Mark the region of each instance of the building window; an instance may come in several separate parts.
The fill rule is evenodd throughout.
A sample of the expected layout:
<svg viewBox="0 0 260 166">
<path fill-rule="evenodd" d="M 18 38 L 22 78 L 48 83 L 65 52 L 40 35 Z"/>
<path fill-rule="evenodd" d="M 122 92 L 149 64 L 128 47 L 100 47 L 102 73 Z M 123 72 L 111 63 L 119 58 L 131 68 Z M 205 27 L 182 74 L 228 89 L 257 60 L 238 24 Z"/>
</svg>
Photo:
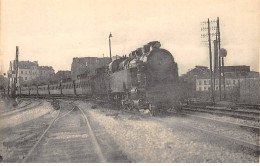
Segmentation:
<svg viewBox="0 0 260 166">
<path fill-rule="evenodd" d="M 210 87 L 208 87 L 209 92 L 210 91 Z"/>
<path fill-rule="evenodd" d="M 206 87 L 204 87 L 204 90 L 206 90 Z"/>
<path fill-rule="evenodd" d="M 204 80 L 204 85 L 207 85 L 206 80 Z"/>
<path fill-rule="evenodd" d="M 27 71 L 25 71 L 25 74 L 27 74 Z"/>
<path fill-rule="evenodd" d="M 211 80 L 208 81 L 210 86 L 211 83 Z"/>
<path fill-rule="evenodd" d="M 216 90 L 218 90 L 218 86 L 216 86 Z"/>
<path fill-rule="evenodd" d="M 27 80 L 27 77 L 25 77 L 25 80 Z"/>
<path fill-rule="evenodd" d="M 21 69 L 21 74 L 23 74 L 23 71 Z"/>
<path fill-rule="evenodd" d="M 233 80 L 233 84 L 235 85 L 236 84 L 236 80 Z"/>
</svg>

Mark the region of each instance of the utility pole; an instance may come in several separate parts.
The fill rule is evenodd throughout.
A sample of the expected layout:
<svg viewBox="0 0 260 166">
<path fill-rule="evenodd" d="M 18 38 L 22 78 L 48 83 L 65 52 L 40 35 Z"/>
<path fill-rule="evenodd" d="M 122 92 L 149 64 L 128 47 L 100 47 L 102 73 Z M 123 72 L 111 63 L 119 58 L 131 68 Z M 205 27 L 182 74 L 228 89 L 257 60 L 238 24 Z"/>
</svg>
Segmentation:
<svg viewBox="0 0 260 166">
<path fill-rule="evenodd" d="M 214 40 L 214 68 L 213 79 L 214 81 L 213 86 L 214 92 L 215 94 L 215 90 L 216 84 L 215 86 L 216 79 L 216 75 L 218 68 L 218 45 L 217 36 L 217 32 L 216 34 L 216 40 Z"/>
<path fill-rule="evenodd" d="M 15 67 L 15 72 L 14 87 L 13 95 L 15 98 L 16 94 L 17 86 L 18 78 L 17 80 L 18 76 L 18 69 L 19 63 L 18 65 L 19 60 L 18 62 L 19 50 L 19 46 L 16 46 L 16 52 Z"/>
<path fill-rule="evenodd" d="M 222 90 L 221 85 L 221 68 L 222 70 L 221 63 L 221 59 L 220 55 L 218 56 L 219 60 L 219 88 L 220 102 L 222 100 L 221 91 Z M 220 49 L 221 44 L 220 39 L 220 33 L 219 22 L 219 18 L 217 18 L 217 31 L 218 41 L 219 51 Z M 219 52 L 217 53 L 219 54 Z"/>
<path fill-rule="evenodd" d="M 112 62 L 111 49 L 111 40 L 110 39 L 112 36 L 111 31 L 109 37 L 109 43 L 110 55 L 110 59 Z"/>
<path fill-rule="evenodd" d="M 211 43 L 211 39 L 210 26 L 210 22 L 208 18 L 208 35 L 209 49 L 210 64 L 210 72 L 211 82 L 210 80 L 211 86 L 211 101 L 214 102 L 214 93 L 213 88 L 212 73 L 212 58 Z"/>
<path fill-rule="evenodd" d="M 13 72 L 12 69 L 13 71 L 12 66 L 12 62 L 10 61 L 9 71 L 10 71 L 8 74 L 9 81 L 8 82 L 8 96 L 10 94 L 9 91 L 10 91 L 10 87 L 13 87 L 10 85 L 13 85 L 13 81 L 12 76 Z"/>
<path fill-rule="evenodd" d="M 228 56 L 227 55 L 227 53 L 226 49 L 222 48 L 220 48 L 220 29 L 219 22 L 219 18 L 217 18 L 217 27 L 218 31 L 219 43 L 219 58 L 221 57 L 222 64 L 221 71 L 222 69 L 223 82 L 223 86 L 224 94 L 223 98 L 225 101 L 226 97 L 226 92 L 225 81 L 225 77 L 224 62 L 224 57 Z M 220 75 L 221 77 L 221 74 Z"/>
<path fill-rule="evenodd" d="M 211 30 L 216 30 L 216 27 L 212 27 L 211 28 L 210 23 L 216 23 L 216 21 L 210 21 L 208 18 L 208 20 L 201 23 L 201 25 L 206 25 L 206 27 L 202 27 L 201 30 L 202 31 L 207 31 L 207 33 L 203 34 L 201 34 L 201 38 L 203 38 L 207 37 L 208 39 L 207 41 L 203 41 L 203 42 L 207 42 L 209 45 L 209 52 L 210 68 L 210 85 L 211 101 L 213 102 L 215 101 L 214 92 L 214 87 L 215 81 L 213 82 L 212 76 L 213 78 L 212 63 L 212 58 L 211 41 L 211 36 L 215 36 L 217 34 L 215 33 L 211 33 L 210 30 L 213 29 Z"/>
</svg>

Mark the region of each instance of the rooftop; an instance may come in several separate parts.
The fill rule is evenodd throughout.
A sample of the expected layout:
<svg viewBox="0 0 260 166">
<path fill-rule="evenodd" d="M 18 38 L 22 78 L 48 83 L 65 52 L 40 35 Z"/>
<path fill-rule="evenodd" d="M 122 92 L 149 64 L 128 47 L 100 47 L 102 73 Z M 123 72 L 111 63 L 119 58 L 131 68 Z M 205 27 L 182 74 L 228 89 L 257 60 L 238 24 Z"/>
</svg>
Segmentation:
<svg viewBox="0 0 260 166">
<path fill-rule="evenodd" d="M 38 66 L 38 62 L 36 61 L 33 62 L 29 61 L 19 61 L 19 68 L 22 69 L 30 69 L 32 65 L 33 66 Z"/>
</svg>

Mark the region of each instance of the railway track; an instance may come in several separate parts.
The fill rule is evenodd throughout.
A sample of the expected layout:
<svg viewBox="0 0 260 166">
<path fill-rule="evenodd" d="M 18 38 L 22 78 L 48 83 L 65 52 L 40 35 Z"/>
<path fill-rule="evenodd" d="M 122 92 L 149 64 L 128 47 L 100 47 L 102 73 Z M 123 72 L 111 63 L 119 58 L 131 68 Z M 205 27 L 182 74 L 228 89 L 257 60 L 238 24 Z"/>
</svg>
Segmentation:
<svg viewBox="0 0 260 166">
<path fill-rule="evenodd" d="M 260 110 L 260 105 L 258 104 L 249 104 L 243 103 L 239 103 L 236 105 L 243 108 L 254 109 Z"/>
<path fill-rule="evenodd" d="M 19 106 L 19 103 L 18 106 L 19 107 L 17 107 L 10 109 L 0 111 L 2 113 L 11 112 L 12 111 L 26 107 L 31 104 L 32 104 L 32 103 L 31 99 L 29 102 L 22 106 Z"/>
<path fill-rule="evenodd" d="M 89 97 L 85 95 L 20 95 L 19 97 L 22 99 L 38 98 L 41 99 L 61 99 L 65 100 L 67 99 L 72 100 L 70 99 L 79 100 L 90 100 L 90 97 Z"/>
<path fill-rule="evenodd" d="M 259 121 L 260 121 L 260 112 L 256 110 L 245 111 L 241 110 L 236 110 L 226 109 L 220 108 L 222 109 L 210 107 L 201 107 L 195 106 L 197 107 L 191 106 L 186 106 L 181 109 L 188 113 L 197 112 L 208 113 L 218 115 L 222 115 L 227 116 L 244 119 L 248 120 Z"/>
<path fill-rule="evenodd" d="M 260 153 L 260 148 L 259 144 L 243 140 L 235 138 L 235 137 L 228 136 L 222 133 L 215 132 L 212 130 L 205 129 L 197 127 L 194 125 L 187 124 L 183 123 L 179 123 L 165 122 L 164 120 L 158 119 L 157 120 L 159 121 L 170 126 L 174 125 L 174 127 L 177 127 L 181 129 L 184 128 L 184 129 L 192 131 L 192 132 L 197 131 L 198 131 L 206 135 L 204 138 L 208 140 L 210 136 L 212 139 L 216 139 L 223 143 L 225 143 L 222 141 L 229 142 L 233 146 L 229 148 L 234 148 L 234 146 L 244 147 L 241 149 L 248 149 L 246 150 L 250 153 L 252 153 L 255 155 L 259 155 Z"/>
<path fill-rule="evenodd" d="M 106 162 L 106 161 L 93 131 L 88 119 L 87 115 L 80 108 L 73 104 L 73 108 L 69 111 L 64 111 L 64 107 L 61 107 L 59 114 L 54 118 L 48 127 L 30 150 L 22 162 Z M 70 121 L 66 121 L 69 115 Z"/>
<path fill-rule="evenodd" d="M 5 118 L 9 116 L 12 116 L 17 114 L 31 109 L 36 108 L 40 106 L 41 106 L 42 102 L 43 101 L 36 101 L 39 103 L 34 103 L 32 102 L 21 108 L 18 108 L 12 111 L 8 111 L 8 112 L 1 113 L 1 118 Z M 33 106 L 30 106 L 31 105 Z"/>
<path fill-rule="evenodd" d="M 190 130 L 203 132 L 204 134 L 209 135 L 218 139 L 231 142 L 248 149 L 250 151 L 257 155 L 260 154 L 260 147 L 258 143 L 254 143 L 246 140 L 239 139 L 234 137 L 228 136 L 222 133 L 214 132 L 214 130 L 208 130 L 201 128 L 194 126 L 196 125 L 192 125 L 181 123 L 182 124 L 178 123 L 179 124 L 174 123 L 175 128 L 176 127 L 188 129 Z M 237 123 L 227 121 L 212 119 L 214 118 L 209 118 L 196 115 L 194 115 L 186 113 L 182 113 L 180 114 L 174 114 L 174 116 L 180 116 L 178 115 L 184 116 L 198 120 L 198 119 L 201 120 L 205 121 L 208 123 L 216 123 L 223 126 L 228 127 L 226 126 L 237 128 L 246 130 L 254 133 L 259 137 L 259 134 L 260 128 L 255 126 L 248 125 Z M 125 112 L 137 115 L 139 114 L 129 111 L 127 111 Z M 157 119 L 155 120 L 159 120 L 162 124 L 166 122 L 163 120 Z M 172 124 L 169 124 L 169 126 L 172 126 Z M 170 112 L 169 115 L 172 115 Z"/>
<path fill-rule="evenodd" d="M 205 121 L 217 123 L 222 125 L 234 127 L 239 128 L 245 129 L 246 130 L 256 132 L 254 133 L 259 133 L 260 131 L 260 127 L 253 126 L 251 125 L 247 125 L 239 123 L 232 122 L 228 121 L 219 120 L 211 118 L 195 115 L 194 115 L 187 113 L 182 113 L 182 115 L 184 115 L 190 118 L 200 119 Z"/>
</svg>

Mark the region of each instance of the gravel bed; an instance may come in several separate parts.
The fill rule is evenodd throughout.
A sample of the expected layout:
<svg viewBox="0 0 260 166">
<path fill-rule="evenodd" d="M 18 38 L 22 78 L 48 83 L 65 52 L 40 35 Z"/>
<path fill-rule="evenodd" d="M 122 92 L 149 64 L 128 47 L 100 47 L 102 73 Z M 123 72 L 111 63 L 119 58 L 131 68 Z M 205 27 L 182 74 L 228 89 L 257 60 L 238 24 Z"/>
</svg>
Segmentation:
<svg viewBox="0 0 260 166">
<path fill-rule="evenodd" d="M 198 120 L 191 119 L 186 117 L 185 118 L 181 117 L 168 117 L 170 118 L 166 118 L 162 119 L 165 121 L 169 121 L 173 122 L 178 123 L 181 121 L 181 123 L 184 123 L 184 125 L 188 125 L 193 126 L 197 128 L 202 129 L 216 133 L 233 138 L 234 138 L 252 143 L 257 144 L 259 140 L 259 133 L 257 133 L 250 131 L 244 130 L 240 128 L 230 127 L 221 125 L 221 124 L 216 123 L 215 124 L 213 120 L 212 123 L 208 123 L 208 121 L 203 121 L 202 119 Z"/>
<path fill-rule="evenodd" d="M 203 137 L 202 134 L 196 131 L 190 131 L 182 128 L 174 127 L 174 123 L 179 123 L 178 121 L 172 122 L 170 126 L 168 123 L 163 123 L 157 119 L 163 120 L 163 118 L 155 117 L 143 117 L 127 114 L 120 113 L 120 111 L 97 107 L 96 109 L 91 109 L 92 103 L 76 102 L 81 109 L 87 110 L 93 119 L 95 121 L 105 128 L 107 132 L 117 143 L 119 147 L 132 161 L 141 162 L 258 162 L 258 158 L 249 154 L 237 150 L 231 149 L 216 140 Z"/>
<path fill-rule="evenodd" d="M 40 101 L 33 101 L 28 105 L 23 106 L 25 107 L 17 107 L 13 109 L 8 110 L 4 112 L 1 112 L 0 114 L 0 118 L 6 118 L 8 116 L 12 116 L 16 114 L 20 113 L 29 109 L 31 109 L 31 107 L 34 107 L 39 105 L 40 103 Z"/>
<path fill-rule="evenodd" d="M 204 117 L 208 117 L 213 119 L 225 121 L 237 123 L 247 125 L 256 127 L 260 127 L 260 123 L 256 121 L 246 120 L 238 118 L 231 117 L 227 116 L 215 115 L 208 113 L 203 113 L 197 112 L 187 111 L 188 113 L 201 116 Z"/>
<path fill-rule="evenodd" d="M 48 126 L 52 119 L 57 115 L 57 111 L 51 110 L 51 111 L 41 116 L 40 117 L 41 113 L 37 115 L 40 115 L 38 116 L 34 116 L 34 119 L 27 117 L 28 120 L 18 124 L 14 126 L 10 126 L 7 128 L 1 128 L 0 133 L 0 154 L 3 158 L 3 162 L 21 162 L 24 157 L 29 151 L 30 149 L 35 143 Z"/>
<path fill-rule="evenodd" d="M 19 107 L 20 107 L 24 106 L 27 102 L 28 101 L 24 101 L 24 100 L 20 102 L 18 102 L 18 105 L 14 106 L 16 103 L 14 99 L 5 99 L 1 98 L 0 101 L 0 112 L 5 112 L 10 111 Z"/>
<path fill-rule="evenodd" d="M 46 102 L 43 102 L 41 106 L 24 111 L 20 113 L 19 112 L 14 114 L 15 115 L 9 115 L 11 116 L 1 118 L 1 124 L 0 129 L 8 128 L 9 127 L 13 127 L 20 124 L 37 118 L 43 115 L 48 113 L 53 110 L 53 109 L 50 103 Z"/>
</svg>

